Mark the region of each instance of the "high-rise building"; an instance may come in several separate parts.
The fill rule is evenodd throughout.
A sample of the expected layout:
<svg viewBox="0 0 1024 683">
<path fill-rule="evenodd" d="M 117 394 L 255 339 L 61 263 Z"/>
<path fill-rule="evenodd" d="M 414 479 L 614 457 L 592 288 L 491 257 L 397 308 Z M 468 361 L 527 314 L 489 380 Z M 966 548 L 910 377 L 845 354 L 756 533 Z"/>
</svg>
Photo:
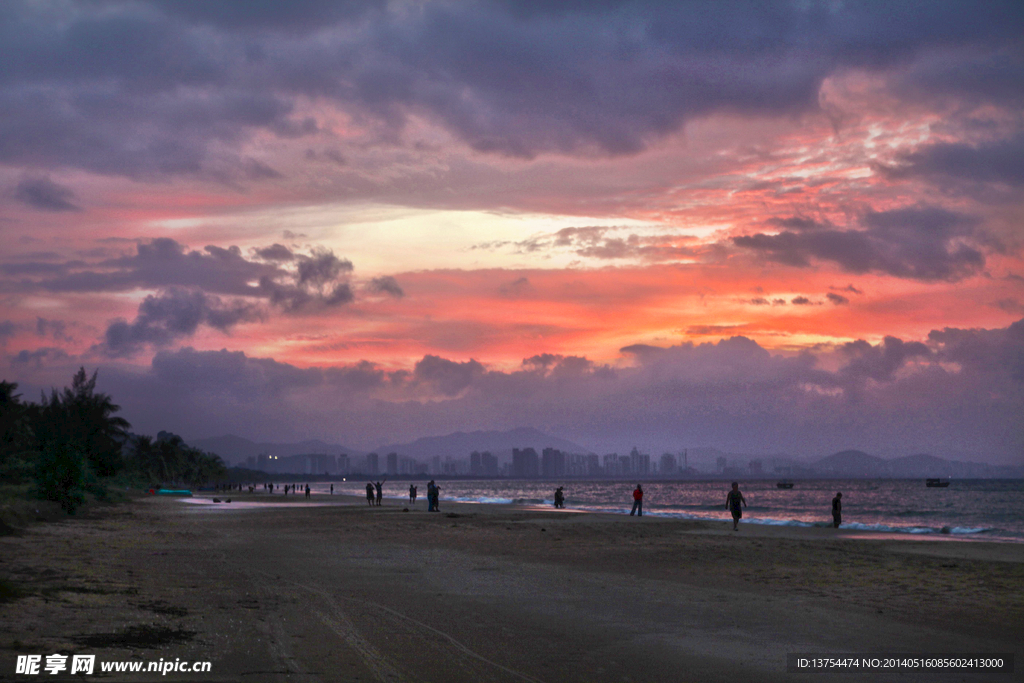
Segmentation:
<svg viewBox="0 0 1024 683">
<path fill-rule="evenodd" d="M 365 474 L 376 475 L 379 471 L 379 457 L 377 453 L 371 452 L 365 458 L 366 465 L 365 470 Z"/>
<path fill-rule="evenodd" d="M 539 476 L 539 456 L 533 448 L 526 448 L 524 449 L 513 449 L 513 476 L 517 478 L 535 478 Z"/>
<path fill-rule="evenodd" d="M 481 452 L 481 462 L 482 474 L 485 476 L 498 476 L 499 470 L 497 457 L 493 455 L 488 451 Z"/>
<path fill-rule="evenodd" d="M 565 477 L 566 472 L 566 461 L 565 454 L 558 449 L 548 448 L 544 448 L 542 452 L 542 475 L 547 478 Z"/>
<path fill-rule="evenodd" d="M 398 455 L 395 451 L 387 454 L 386 459 L 386 472 L 390 475 L 395 475 L 399 474 L 398 461 Z"/>
<path fill-rule="evenodd" d="M 483 474 L 483 470 L 481 453 L 477 451 L 473 451 L 470 455 L 470 474 L 474 476 L 478 476 Z"/>
<path fill-rule="evenodd" d="M 664 453 L 661 457 L 659 463 L 659 474 L 663 476 L 670 476 L 676 474 L 678 471 L 677 461 L 675 455 L 671 453 Z"/>
</svg>

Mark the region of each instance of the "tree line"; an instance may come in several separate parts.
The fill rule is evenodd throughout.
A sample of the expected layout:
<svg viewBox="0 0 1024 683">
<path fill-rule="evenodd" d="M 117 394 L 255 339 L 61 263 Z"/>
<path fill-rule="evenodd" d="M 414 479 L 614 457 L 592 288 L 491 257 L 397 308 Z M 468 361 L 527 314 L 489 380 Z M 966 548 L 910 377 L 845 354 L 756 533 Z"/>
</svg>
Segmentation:
<svg viewBox="0 0 1024 683">
<path fill-rule="evenodd" d="M 24 402 L 17 392 L 18 384 L 0 380 L 0 481 L 18 484 L 33 482 L 40 497 L 58 502 L 70 514 L 83 502 L 86 491 L 103 498 L 109 483 L 145 485 L 172 483 L 198 486 L 225 473 L 225 466 L 219 457 L 189 446 L 178 436 L 161 434 L 160 438 L 133 435 L 128 431 L 131 425 L 117 414 L 120 410 L 109 395 L 96 391 L 97 371 L 90 378 L 83 366 L 73 377 L 71 386 L 59 391 L 54 388 L 49 395 L 43 392 L 39 403 Z"/>
</svg>

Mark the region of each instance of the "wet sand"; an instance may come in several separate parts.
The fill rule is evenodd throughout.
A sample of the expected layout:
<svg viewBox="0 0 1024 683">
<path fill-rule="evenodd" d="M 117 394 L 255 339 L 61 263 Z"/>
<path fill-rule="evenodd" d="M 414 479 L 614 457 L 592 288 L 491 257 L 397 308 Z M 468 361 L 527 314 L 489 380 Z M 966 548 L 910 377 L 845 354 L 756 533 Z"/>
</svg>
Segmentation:
<svg viewBox="0 0 1024 683">
<path fill-rule="evenodd" d="M 1024 544 L 873 538 L 844 530 L 770 527 L 721 523 L 521 509 L 502 505 L 444 504 L 442 512 L 428 514 L 422 498 L 411 512 L 393 499 L 374 509 L 358 498 L 314 496 L 309 506 L 302 497 L 230 494 L 233 504 L 195 504 L 167 498 L 146 498 L 65 522 L 32 526 L 19 535 L 0 538 L 0 576 L 20 591 L 20 598 L 0 604 L 0 679 L 12 678 L 17 654 L 96 654 L 100 660 L 212 660 L 211 674 L 110 674 L 106 680 L 321 681 L 757 681 L 830 680 L 828 675 L 786 673 L 786 653 L 924 653 L 1013 652 L 1018 673 L 843 673 L 842 680 L 1021 680 L 1024 647 Z"/>
</svg>

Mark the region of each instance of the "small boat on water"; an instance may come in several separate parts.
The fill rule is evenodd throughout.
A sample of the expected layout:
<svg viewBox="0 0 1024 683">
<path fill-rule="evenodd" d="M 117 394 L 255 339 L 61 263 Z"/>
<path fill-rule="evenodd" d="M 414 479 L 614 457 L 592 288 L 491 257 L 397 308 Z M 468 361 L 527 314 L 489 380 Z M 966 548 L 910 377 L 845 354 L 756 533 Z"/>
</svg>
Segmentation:
<svg viewBox="0 0 1024 683">
<path fill-rule="evenodd" d="M 947 479 L 941 478 L 927 478 L 925 484 L 926 482 L 926 487 L 933 488 L 944 488 L 949 486 L 951 482 Z"/>
<path fill-rule="evenodd" d="M 794 486 L 793 481 L 783 480 L 776 483 L 777 489 L 792 489 Z"/>
</svg>

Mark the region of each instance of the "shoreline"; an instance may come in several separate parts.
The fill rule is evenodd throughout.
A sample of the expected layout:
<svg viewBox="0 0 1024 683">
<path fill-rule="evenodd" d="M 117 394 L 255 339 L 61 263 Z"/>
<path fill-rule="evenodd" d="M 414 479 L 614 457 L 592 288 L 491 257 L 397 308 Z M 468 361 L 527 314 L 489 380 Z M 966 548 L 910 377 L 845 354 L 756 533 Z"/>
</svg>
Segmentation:
<svg viewBox="0 0 1024 683">
<path fill-rule="evenodd" d="M 807 522 L 800 520 L 780 520 L 773 518 L 757 518 L 745 516 L 740 523 L 740 528 L 749 527 L 802 530 L 820 530 L 835 538 L 856 538 L 899 541 L 908 540 L 1009 544 L 1024 546 L 1024 538 L 1004 536 L 987 536 L 985 531 L 967 533 L 953 532 L 947 533 L 929 526 L 926 531 L 910 531 L 927 527 L 905 527 L 905 531 L 888 525 L 865 525 L 853 526 L 856 522 L 845 523 L 837 530 L 832 528 L 831 521 Z M 262 503 L 270 506 L 287 504 L 294 507 L 334 505 L 331 499 L 345 499 L 344 505 L 371 507 L 365 504 L 365 497 L 343 493 L 328 494 L 314 493 L 308 502 L 301 493 L 295 497 L 276 494 L 237 492 L 230 494 L 218 494 L 208 491 L 200 491 L 189 498 L 180 499 L 200 501 L 219 497 L 223 500 L 230 498 L 242 508 L 258 506 Z M 448 506 L 461 505 L 491 507 L 502 509 L 563 514 L 605 515 L 612 517 L 629 517 L 627 506 L 620 512 L 582 507 L 569 507 L 557 510 L 551 505 L 467 500 L 442 498 L 440 502 Z M 702 522 L 731 526 L 731 521 L 724 510 L 720 518 L 647 510 L 643 516 L 650 519 Z M 382 500 L 398 507 L 410 507 L 407 498 L 385 496 Z M 425 511 L 426 499 L 420 496 L 416 504 Z M 226 507 L 232 504 L 221 502 Z"/>
<path fill-rule="evenodd" d="M 465 681 L 560 680 L 592 683 L 655 680 L 733 681 L 738 674 L 756 681 L 792 681 L 785 671 L 787 652 L 1011 652 L 1024 657 L 1024 545 L 989 543 L 916 543 L 862 538 L 854 532 L 749 525 L 734 533 L 729 523 L 554 510 L 443 501 L 438 515 L 393 499 L 373 508 L 353 495 L 322 501 L 263 496 L 251 507 L 212 504 L 213 495 L 204 491 L 192 501 L 151 496 L 0 538 L 0 577 L 17 588 L 20 597 L 0 604 L 0 677 L 20 654 L 95 653 L 103 659 L 181 659 L 214 661 L 212 680 L 310 680 Z M 948 677 L 909 673 L 900 680 L 990 680 L 967 672 Z M 853 673 L 849 680 L 876 680 Z M 136 674 L 110 680 L 141 680 Z"/>
</svg>

